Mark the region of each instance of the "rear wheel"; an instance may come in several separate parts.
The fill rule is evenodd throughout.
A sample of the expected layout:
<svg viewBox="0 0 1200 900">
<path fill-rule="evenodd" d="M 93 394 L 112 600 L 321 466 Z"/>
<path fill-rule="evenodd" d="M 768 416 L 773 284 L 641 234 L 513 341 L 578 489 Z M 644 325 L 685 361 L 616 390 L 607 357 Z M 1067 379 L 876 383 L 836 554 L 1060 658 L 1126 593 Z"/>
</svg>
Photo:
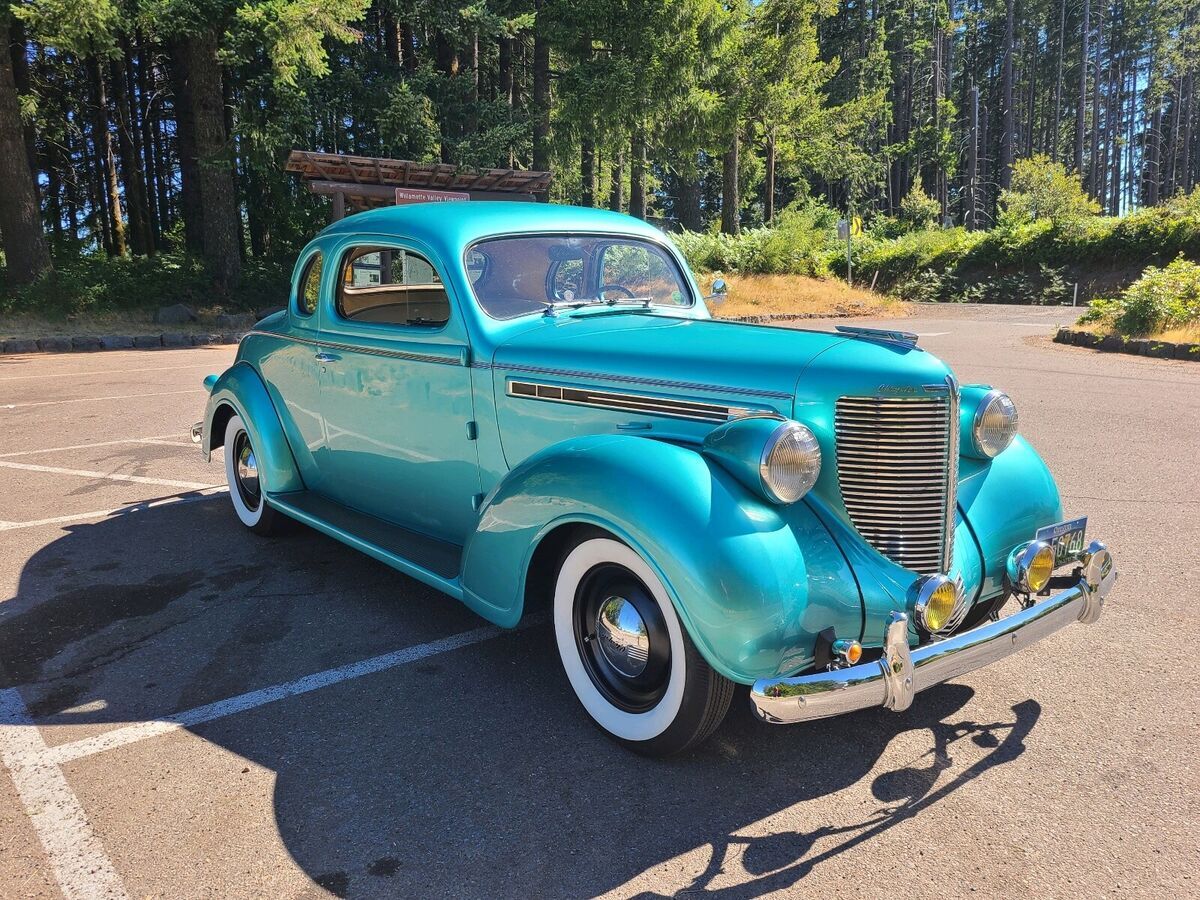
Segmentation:
<svg viewBox="0 0 1200 900">
<path fill-rule="evenodd" d="M 735 686 L 706 663 L 683 628 L 660 579 L 646 562 L 628 546 L 610 537 L 590 537 L 576 544 L 564 557 L 556 579 L 553 604 L 555 638 L 566 675 L 586 713 L 611 737 L 633 751 L 652 756 L 664 756 L 690 749 L 704 741 L 722 723 Z"/>
<path fill-rule="evenodd" d="M 226 427 L 224 445 L 225 465 L 230 497 L 237 516 L 245 526 L 256 533 L 266 535 L 278 533 L 285 523 L 284 517 L 269 506 L 264 494 L 259 473 L 258 458 L 242 419 L 236 414 L 229 419 Z"/>
</svg>

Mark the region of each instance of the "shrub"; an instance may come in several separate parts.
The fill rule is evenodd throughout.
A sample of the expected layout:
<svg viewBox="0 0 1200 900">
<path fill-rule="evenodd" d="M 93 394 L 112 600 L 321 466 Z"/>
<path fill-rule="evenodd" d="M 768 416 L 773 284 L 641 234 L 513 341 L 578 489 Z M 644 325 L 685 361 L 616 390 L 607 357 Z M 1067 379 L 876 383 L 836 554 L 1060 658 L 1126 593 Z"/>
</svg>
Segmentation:
<svg viewBox="0 0 1200 900">
<path fill-rule="evenodd" d="M 1125 290 L 1120 300 L 1121 308 L 1114 321 L 1116 328 L 1123 333 L 1134 335 L 1150 334 L 1189 324 L 1200 322 L 1200 265 L 1180 257 L 1163 268 L 1148 267 L 1138 281 Z"/>
<path fill-rule="evenodd" d="M 219 305 L 247 309 L 286 302 L 291 266 L 290 261 L 247 259 L 244 265 L 242 283 L 232 295 L 219 294 L 214 288 L 201 260 L 181 253 L 165 253 L 152 257 L 112 258 L 96 255 L 57 260 L 55 271 L 26 286 L 14 289 L 0 289 L 0 313 L 30 315 L 54 320 L 81 313 L 103 313 L 155 308 L 176 303 L 203 306 Z"/>
<path fill-rule="evenodd" d="M 796 274 L 820 277 L 827 274 L 825 262 L 830 241 L 836 241 L 837 213 L 815 202 L 802 202 L 790 206 L 781 212 L 774 226 L 746 229 L 736 236 L 723 234 L 684 231 L 670 236 L 696 272 L 722 272 L 746 274 Z"/>
<path fill-rule="evenodd" d="M 1100 205 L 1085 194 L 1080 177 L 1068 173 L 1063 165 L 1042 154 L 1014 162 L 1010 189 L 1000 192 L 1001 224 L 1019 225 L 1047 219 L 1060 231 L 1068 232 L 1080 228 L 1085 220 L 1100 213 Z"/>
<path fill-rule="evenodd" d="M 935 199 L 930 197 L 925 193 L 919 180 L 913 182 L 911 189 L 901 202 L 899 214 L 899 220 L 910 229 L 923 229 L 935 227 L 939 224 L 941 213 L 941 204 Z"/>
</svg>

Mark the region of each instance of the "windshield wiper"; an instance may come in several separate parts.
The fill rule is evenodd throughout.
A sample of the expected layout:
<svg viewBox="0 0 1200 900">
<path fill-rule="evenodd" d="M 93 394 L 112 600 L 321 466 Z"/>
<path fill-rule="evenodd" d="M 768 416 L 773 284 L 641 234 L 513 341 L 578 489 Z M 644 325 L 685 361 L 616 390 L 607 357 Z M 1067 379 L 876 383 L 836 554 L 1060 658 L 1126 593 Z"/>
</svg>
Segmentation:
<svg viewBox="0 0 1200 900">
<path fill-rule="evenodd" d="M 616 298 L 606 299 L 596 298 L 581 300 L 556 300 L 547 304 L 543 314 L 549 317 L 556 316 L 560 310 L 569 309 L 578 309 L 596 306 L 614 306 L 618 304 L 630 304 L 650 308 L 653 302 L 654 297 L 645 297 Z"/>
</svg>

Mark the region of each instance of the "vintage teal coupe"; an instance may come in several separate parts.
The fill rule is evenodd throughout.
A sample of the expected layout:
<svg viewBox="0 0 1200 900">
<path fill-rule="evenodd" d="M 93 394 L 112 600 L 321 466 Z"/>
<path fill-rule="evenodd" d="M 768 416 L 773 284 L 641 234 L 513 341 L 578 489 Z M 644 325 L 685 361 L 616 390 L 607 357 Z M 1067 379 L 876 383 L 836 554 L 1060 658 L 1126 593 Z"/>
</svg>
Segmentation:
<svg viewBox="0 0 1200 900">
<path fill-rule="evenodd" d="M 682 257 L 659 230 L 622 214 L 552 205 L 464 201 L 399 207 L 353 215 L 326 229 L 299 255 L 287 308 L 261 321 L 242 341 L 234 365 L 206 381 L 211 397 L 195 434 L 206 454 L 222 449 L 235 514 L 250 530 L 269 534 L 289 516 L 462 601 L 487 620 L 508 627 L 547 607 L 565 674 L 585 711 L 609 735 L 640 753 L 662 755 L 695 746 L 718 727 L 740 683 L 761 720 L 788 724 L 876 706 L 903 711 L 919 691 L 1005 656 L 1074 621 L 1094 622 L 1117 575 L 1108 549 L 1085 538 L 1086 519 L 1067 520 L 1047 466 L 1018 432 L 1014 403 L 987 385 L 959 385 L 950 370 L 906 333 L 843 327 L 829 332 L 714 321 Z M 1000 608 L 1012 597 L 1020 607 L 1001 619 Z"/>
</svg>

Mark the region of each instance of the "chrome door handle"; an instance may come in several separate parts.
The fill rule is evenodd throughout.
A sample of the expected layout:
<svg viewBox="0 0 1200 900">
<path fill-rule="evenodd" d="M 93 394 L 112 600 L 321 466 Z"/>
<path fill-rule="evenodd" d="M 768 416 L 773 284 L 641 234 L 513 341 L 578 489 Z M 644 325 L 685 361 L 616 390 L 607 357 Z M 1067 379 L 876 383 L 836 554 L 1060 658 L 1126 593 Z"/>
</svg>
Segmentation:
<svg viewBox="0 0 1200 900">
<path fill-rule="evenodd" d="M 617 426 L 618 430 L 627 431 L 635 431 L 652 430 L 652 423 L 640 422 L 628 422 L 626 423 L 618 423 Z"/>
<path fill-rule="evenodd" d="M 336 361 L 340 359 L 339 355 L 318 351 L 315 356 L 316 360 L 323 363 Z"/>
</svg>

